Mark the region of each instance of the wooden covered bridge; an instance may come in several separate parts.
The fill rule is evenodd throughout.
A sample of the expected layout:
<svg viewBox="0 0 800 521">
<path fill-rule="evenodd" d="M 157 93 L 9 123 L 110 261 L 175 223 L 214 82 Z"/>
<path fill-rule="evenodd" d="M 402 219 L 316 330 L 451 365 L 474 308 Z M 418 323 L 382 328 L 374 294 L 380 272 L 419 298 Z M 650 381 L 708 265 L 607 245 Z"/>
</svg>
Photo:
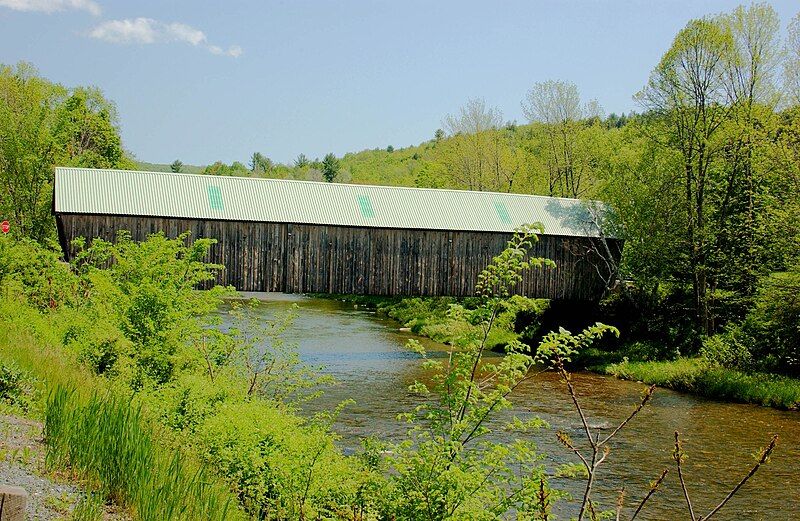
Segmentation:
<svg viewBox="0 0 800 521">
<path fill-rule="evenodd" d="M 545 231 L 530 254 L 555 260 L 556 269 L 529 270 L 516 292 L 532 297 L 571 300 L 596 300 L 606 286 L 598 271 L 598 231 L 585 205 L 576 200 L 526 195 L 450 190 L 407 188 L 165 173 L 69 168 L 56 168 L 54 207 L 61 244 L 68 259 L 74 254 L 70 242 L 76 237 L 114 239 L 119 230 L 128 230 L 135 241 L 159 231 L 173 237 L 189 230 L 193 237 L 216 238 L 208 260 L 225 266 L 218 281 L 244 291 L 389 295 L 473 295 L 478 274 L 493 257 L 503 250 L 516 226 L 526 223 L 542 222 Z M 613 255 L 618 258 L 622 243 L 609 238 Z"/>
</svg>

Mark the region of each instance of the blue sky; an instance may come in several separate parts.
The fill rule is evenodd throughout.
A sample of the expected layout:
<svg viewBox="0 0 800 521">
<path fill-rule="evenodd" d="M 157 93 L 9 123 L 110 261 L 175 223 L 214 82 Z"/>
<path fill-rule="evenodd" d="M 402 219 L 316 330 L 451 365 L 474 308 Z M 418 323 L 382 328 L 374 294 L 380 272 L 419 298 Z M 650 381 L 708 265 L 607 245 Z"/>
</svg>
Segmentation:
<svg viewBox="0 0 800 521">
<path fill-rule="evenodd" d="M 278 161 L 289 162 L 301 152 L 312 158 L 377 147 L 412 145 L 431 138 L 446 114 L 454 112 L 470 97 L 481 97 L 502 111 L 506 120 L 525 121 L 519 103 L 533 83 L 553 78 L 575 82 L 586 100 L 596 98 L 608 113 L 636 110 L 632 95 L 644 85 L 649 74 L 679 29 L 690 19 L 733 9 L 739 2 L 721 1 L 414 1 L 222 1 L 0 0 L 0 63 L 31 62 L 49 79 L 68 86 L 89 85 L 100 87 L 119 109 L 124 145 L 142 161 L 205 164 L 216 160 L 244 162 L 256 150 Z M 785 26 L 800 8 L 800 2 L 772 1 Z"/>
</svg>

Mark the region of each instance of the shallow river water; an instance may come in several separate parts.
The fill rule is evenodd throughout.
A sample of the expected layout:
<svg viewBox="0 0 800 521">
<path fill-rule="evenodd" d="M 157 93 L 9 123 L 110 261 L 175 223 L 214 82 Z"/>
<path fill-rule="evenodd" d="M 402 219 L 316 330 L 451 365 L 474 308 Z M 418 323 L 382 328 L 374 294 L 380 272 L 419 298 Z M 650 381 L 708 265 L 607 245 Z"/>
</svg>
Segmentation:
<svg viewBox="0 0 800 521">
<path fill-rule="evenodd" d="M 776 432 L 780 441 L 772 459 L 713 520 L 800 520 L 800 412 L 780 411 L 762 407 L 724 403 L 659 389 L 649 405 L 612 441 L 612 451 L 599 476 L 604 486 L 599 492 L 606 508 L 614 505 L 615 490 L 624 485 L 630 503 L 640 499 L 663 468 L 670 467 L 670 474 L 640 519 L 658 520 L 689 519 L 671 460 L 674 430 L 681 432 L 688 458 L 685 472 L 697 515 L 705 514 L 742 478 L 754 461 L 754 457 Z M 399 330 L 399 324 L 342 302 L 278 294 L 258 295 L 266 300 L 259 310 L 267 318 L 296 304 L 300 307 L 298 320 L 286 336 L 298 344 L 303 359 L 310 364 L 324 366 L 324 371 L 337 379 L 323 397 L 305 406 L 307 413 L 328 409 L 348 398 L 356 401 L 346 408 L 335 426 L 345 448 L 358 448 L 360 438 L 370 435 L 396 440 L 403 436 L 406 427 L 396 419 L 397 413 L 409 411 L 419 401 L 406 390 L 417 379 L 427 379 L 418 357 L 403 347 L 409 338 L 416 338 L 425 344 L 430 352 L 443 352 L 446 347 Z M 515 408 L 507 414 L 526 418 L 536 414 L 552 426 L 533 434 L 540 448 L 552 465 L 576 461 L 555 439 L 555 431 L 564 430 L 576 440 L 580 438 L 581 426 L 565 388 L 555 374 L 546 373 L 521 385 L 511 396 Z M 601 429 L 612 428 L 626 417 L 640 397 L 645 385 L 581 372 L 573 377 L 590 424 Z M 564 481 L 557 484 L 577 496 L 579 483 Z"/>
</svg>

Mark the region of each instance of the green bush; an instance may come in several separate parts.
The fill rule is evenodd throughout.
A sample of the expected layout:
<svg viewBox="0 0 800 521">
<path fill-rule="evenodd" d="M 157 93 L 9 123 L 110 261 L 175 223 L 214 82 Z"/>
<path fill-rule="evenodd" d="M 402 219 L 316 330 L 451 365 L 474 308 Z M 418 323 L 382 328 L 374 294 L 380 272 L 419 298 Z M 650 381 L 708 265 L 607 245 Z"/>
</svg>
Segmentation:
<svg viewBox="0 0 800 521">
<path fill-rule="evenodd" d="M 750 340 L 750 351 L 763 369 L 774 371 L 796 376 L 800 375 L 800 264 L 789 271 L 774 273 L 762 280 L 758 289 L 755 305 L 742 324 L 742 331 Z"/>
<path fill-rule="evenodd" d="M 651 357 L 662 360 L 668 360 L 683 356 L 696 354 L 702 345 L 702 336 L 694 318 L 694 305 L 691 287 L 683 284 L 648 284 L 643 282 L 638 285 L 632 285 L 625 290 L 609 294 L 600 304 L 600 319 L 604 322 L 613 324 L 620 329 L 622 338 L 629 342 L 642 342 L 650 346 L 649 352 Z"/>
<path fill-rule="evenodd" d="M 345 457 L 334 448 L 333 438 L 325 426 L 306 422 L 276 404 L 255 401 L 222 405 L 218 413 L 206 420 L 197 430 L 197 438 L 203 451 L 205 461 L 226 477 L 249 513 L 259 519 L 325 519 L 350 510 L 357 500 L 362 473 L 355 459 Z"/>
<path fill-rule="evenodd" d="M 377 311 L 395 319 L 416 334 L 430 338 L 437 342 L 449 344 L 460 342 L 478 334 L 481 318 L 477 313 L 481 302 L 475 297 L 457 299 L 450 297 L 413 297 L 415 298 L 391 299 L 378 304 Z M 515 295 L 505 300 L 487 342 L 487 348 L 495 350 L 501 349 L 514 340 L 522 338 L 532 338 L 539 330 L 542 315 L 547 308 L 549 301 L 542 299 L 531 299 Z"/>
<path fill-rule="evenodd" d="M 97 308 L 87 307 L 78 311 L 64 309 L 60 310 L 59 315 L 61 325 L 56 326 L 61 332 L 62 343 L 87 367 L 96 375 L 117 376 L 129 371 L 129 359 L 131 355 L 131 343 L 116 325 L 113 318 L 98 312 Z"/>
<path fill-rule="evenodd" d="M 0 403 L 26 411 L 30 406 L 34 392 L 34 386 L 32 380 L 32 376 L 22 371 L 13 361 L 0 363 Z"/>
<path fill-rule="evenodd" d="M 745 370 L 750 370 L 753 366 L 753 357 L 748 346 L 752 340 L 742 333 L 740 328 L 735 326 L 728 326 L 724 333 L 712 336 L 705 339 L 700 354 L 710 364 L 726 368 Z"/>
<path fill-rule="evenodd" d="M 56 245 L 43 246 L 29 239 L 14 239 L 0 235 L 0 291 L 12 292 L 40 310 L 51 309 L 63 306 L 79 306 L 81 293 L 79 278 L 73 274 L 68 265 L 60 260 L 61 253 Z"/>
<path fill-rule="evenodd" d="M 218 380 L 214 385 L 209 385 L 209 380 L 205 376 L 188 373 L 182 375 L 174 381 L 155 390 L 146 399 L 152 410 L 157 411 L 160 422 L 173 430 L 189 435 L 194 434 L 198 428 L 208 418 L 216 414 L 222 405 L 236 397 L 236 392 L 232 390 L 233 386 L 230 382 Z M 244 395 L 240 392 L 239 397 Z"/>
<path fill-rule="evenodd" d="M 187 338 L 204 326 L 203 319 L 221 304 L 223 297 L 231 294 L 232 290 L 218 286 L 206 291 L 196 291 L 198 287 L 212 280 L 222 267 L 204 262 L 213 240 L 201 239 L 190 242 L 188 232 L 174 239 L 168 239 L 161 233 L 151 235 L 145 242 L 135 243 L 127 232 L 120 232 L 114 245 L 98 239 L 75 256 L 74 269 L 90 282 L 90 301 L 97 310 L 103 310 L 115 323 L 132 345 L 130 352 L 135 370 L 130 377 L 134 386 L 139 387 L 151 383 L 158 385 L 168 382 L 175 374 L 175 366 L 182 359 Z M 114 361 L 120 347 L 111 337 L 88 344 L 85 358 L 98 368 L 105 363 Z"/>
<path fill-rule="evenodd" d="M 800 375 L 800 268 L 796 267 L 788 272 L 773 273 L 761 280 L 752 307 L 740 324 L 728 324 L 723 333 L 706 339 L 701 354 L 706 360 L 721 367 L 779 373 L 795 376 Z"/>
</svg>

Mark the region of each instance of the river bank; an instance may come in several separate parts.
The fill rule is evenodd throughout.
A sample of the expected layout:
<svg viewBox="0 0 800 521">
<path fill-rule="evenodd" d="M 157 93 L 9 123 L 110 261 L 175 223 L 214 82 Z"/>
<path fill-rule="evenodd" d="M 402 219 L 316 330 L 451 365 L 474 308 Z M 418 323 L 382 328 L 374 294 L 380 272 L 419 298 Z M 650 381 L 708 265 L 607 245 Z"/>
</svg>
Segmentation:
<svg viewBox="0 0 800 521">
<path fill-rule="evenodd" d="M 593 349 L 575 360 L 575 366 L 621 379 L 635 381 L 718 400 L 759 405 L 788 410 L 797 410 L 800 406 L 800 379 L 759 372 L 747 372 L 716 366 L 699 357 L 668 360 L 653 360 L 638 358 L 639 353 L 622 339 L 621 343 L 611 350 L 604 351 Z M 401 327 L 434 341 L 447 344 L 455 337 L 454 333 L 471 326 L 464 318 L 451 316 L 448 311 L 453 304 L 469 308 L 472 299 L 460 299 L 444 297 L 428 298 L 393 298 L 347 295 L 312 295 L 312 297 L 332 299 L 351 304 L 357 308 L 368 309 L 393 320 Z M 548 307 L 547 300 L 521 299 L 507 309 L 497 334 L 489 342 L 490 348 L 500 351 L 507 342 L 515 337 L 535 346 L 541 327 L 542 318 Z"/>
<path fill-rule="evenodd" d="M 592 368 L 595 371 L 626 380 L 632 380 L 706 397 L 728 401 L 753 404 L 789 410 L 797 410 L 800 406 L 800 381 L 792 378 L 764 373 L 748 373 L 710 365 L 701 358 L 681 358 L 670 361 L 626 361 Z"/>
</svg>

